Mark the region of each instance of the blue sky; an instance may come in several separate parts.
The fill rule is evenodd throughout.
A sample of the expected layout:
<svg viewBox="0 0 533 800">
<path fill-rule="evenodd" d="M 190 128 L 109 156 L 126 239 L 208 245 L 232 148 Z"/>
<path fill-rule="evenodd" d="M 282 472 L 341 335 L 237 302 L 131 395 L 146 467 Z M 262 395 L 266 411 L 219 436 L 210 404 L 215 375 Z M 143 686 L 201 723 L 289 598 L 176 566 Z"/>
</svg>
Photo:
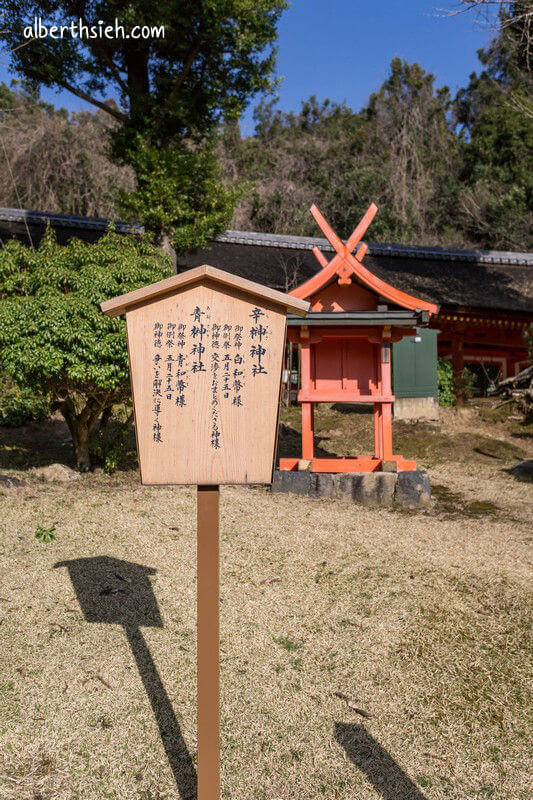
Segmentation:
<svg viewBox="0 0 533 800">
<path fill-rule="evenodd" d="M 365 104 L 370 93 L 378 88 L 386 78 L 389 64 L 394 56 L 421 64 L 423 68 L 435 75 L 437 85 L 448 85 L 453 91 L 465 84 L 471 72 L 478 69 L 477 50 L 487 44 L 490 38 L 487 28 L 469 12 L 452 18 L 438 16 L 437 7 L 453 8 L 451 0 L 295 0 L 282 18 L 279 30 L 278 73 L 284 79 L 279 92 L 281 110 L 299 109 L 300 100 L 314 94 L 321 100 L 329 97 L 337 101 L 344 101 L 357 111 Z"/>
<path fill-rule="evenodd" d="M 282 80 L 279 90 L 279 107 L 286 111 L 299 109 L 301 100 L 315 94 L 320 101 L 328 97 L 339 102 L 343 101 L 357 110 L 365 104 L 370 93 L 378 88 L 385 79 L 391 59 L 395 56 L 418 63 L 436 76 L 437 86 L 448 85 L 453 91 L 465 85 L 471 72 L 478 69 L 477 50 L 487 44 L 490 38 L 489 30 L 469 12 L 452 18 L 438 16 L 438 6 L 452 8 L 452 0 L 321 0 L 294 0 L 281 19 L 279 30 L 277 73 Z M 89 106 L 69 93 L 44 90 L 42 98 L 72 110 L 80 110 Z M 243 116 L 242 127 L 245 134 L 253 133 L 252 107 Z M 2 55 L 0 59 L 0 79 L 8 83 L 11 79 Z"/>
</svg>

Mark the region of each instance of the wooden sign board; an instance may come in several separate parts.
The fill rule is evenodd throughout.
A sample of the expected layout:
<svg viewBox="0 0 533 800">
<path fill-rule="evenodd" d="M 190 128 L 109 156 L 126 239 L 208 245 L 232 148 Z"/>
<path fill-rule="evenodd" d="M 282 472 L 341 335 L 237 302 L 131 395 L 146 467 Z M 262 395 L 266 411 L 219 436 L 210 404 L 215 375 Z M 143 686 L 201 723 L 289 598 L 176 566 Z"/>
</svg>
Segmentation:
<svg viewBox="0 0 533 800">
<path fill-rule="evenodd" d="M 126 312 L 131 376 L 141 480 L 143 484 L 197 484 L 201 485 L 270 483 L 272 478 L 287 309 L 305 316 L 309 303 L 205 265 L 101 304 L 102 310 L 113 316 Z"/>
</svg>

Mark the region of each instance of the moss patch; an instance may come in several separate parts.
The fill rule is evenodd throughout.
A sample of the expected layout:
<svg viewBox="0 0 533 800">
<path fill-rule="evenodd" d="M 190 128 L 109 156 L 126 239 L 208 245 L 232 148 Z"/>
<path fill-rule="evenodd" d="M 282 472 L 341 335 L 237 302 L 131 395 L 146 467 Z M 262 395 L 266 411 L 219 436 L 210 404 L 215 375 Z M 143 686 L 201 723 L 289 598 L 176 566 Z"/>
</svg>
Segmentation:
<svg viewBox="0 0 533 800">
<path fill-rule="evenodd" d="M 525 457 L 525 449 L 513 441 L 510 433 L 508 440 L 491 437 L 480 431 L 472 430 L 467 432 L 448 430 L 445 425 L 423 422 L 411 422 L 396 420 L 393 424 L 394 453 L 400 453 L 406 458 L 415 459 L 421 467 L 428 468 L 441 464 L 454 463 L 486 463 L 493 460 L 498 460 L 505 464 Z M 352 456 L 372 453 L 374 445 L 373 432 L 373 421 L 370 406 L 318 404 L 315 409 L 315 452 L 316 456 Z M 301 416 L 299 407 L 282 408 L 279 454 L 284 457 L 301 455 Z"/>
<path fill-rule="evenodd" d="M 500 513 L 501 509 L 493 502 L 486 500 L 478 500 L 468 501 L 463 494 L 452 490 L 443 484 L 432 484 L 432 497 L 436 501 L 435 512 L 440 513 L 457 516 L 463 516 L 477 518 L 486 516 L 493 517 Z"/>
</svg>

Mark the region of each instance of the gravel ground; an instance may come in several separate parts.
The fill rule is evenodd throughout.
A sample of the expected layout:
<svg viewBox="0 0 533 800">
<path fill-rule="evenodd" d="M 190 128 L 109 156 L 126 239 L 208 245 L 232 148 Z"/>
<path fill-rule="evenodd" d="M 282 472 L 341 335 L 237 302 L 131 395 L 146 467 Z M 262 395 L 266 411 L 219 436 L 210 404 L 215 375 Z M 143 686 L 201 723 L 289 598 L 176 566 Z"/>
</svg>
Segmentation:
<svg viewBox="0 0 533 800">
<path fill-rule="evenodd" d="M 433 466 L 430 479 L 440 488 L 435 509 L 422 513 L 363 509 L 333 501 L 274 494 L 259 488 L 222 489 L 222 795 L 225 800 L 372 800 L 475 800 L 530 800 L 532 789 L 527 754 L 531 490 L 510 477 L 503 462 L 489 459 Z M 70 484 L 42 484 L 25 474 L 26 486 L 0 494 L 0 799 L 9 800 L 190 800 L 195 797 L 195 499 L 193 489 L 139 487 L 136 472 L 85 476 Z M 36 528 L 55 526 L 56 539 L 46 544 L 35 539 Z"/>
</svg>

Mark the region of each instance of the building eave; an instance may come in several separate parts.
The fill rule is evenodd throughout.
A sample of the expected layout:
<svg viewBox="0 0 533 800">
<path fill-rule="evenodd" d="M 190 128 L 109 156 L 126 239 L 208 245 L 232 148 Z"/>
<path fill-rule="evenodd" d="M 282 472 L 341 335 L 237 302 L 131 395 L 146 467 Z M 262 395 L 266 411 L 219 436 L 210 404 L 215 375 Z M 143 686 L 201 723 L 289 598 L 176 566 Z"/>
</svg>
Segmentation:
<svg viewBox="0 0 533 800">
<path fill-rule="evenodd" d="M 112 223 L 117 232 L 141 234 L 145 232 L 144 225 L 132 224 L 109 218 L 93 217 L 87 217 L 74 215 L 44 212 L 6 207 L 0 207 L 0 221 L 45 226 L 49 224 L 53 227 L 59 227 L 89 230 L 106 231 Z"/>
<path fill-rule="evenodd" d="M 369 242 L 368 247 L 368 255 L 441 260 L 493 264 L 504 264 L 533 265 L 533 253 L 487 250 L 448 248 Z M 228 230 L 216 237 L 216 241 L 223 243 L 253 245 L 260 247 L 268 247 L 311 251 L 315 246 L 326 252 L 334 252 L 334 249 L 327 240 L 319 237 L 292 236 L 281 234 L 268 234 L 257 232 L 232 230 Z"/>
<path fill-rule="evenodd" d="M 304 325 L 313 326 L 343 327 L 364 326 L 382 326 L 386 325 L 393 326 L 419 327 L 428 325 L 429 319 L 429 312 L 421 310 L 399 310 L 397 311 L 362 311 L 340 312 L 309 312 L 303 317 L 297 317 L 293 314 L 287 314 L 287 322 L 289 326 L 300 326 Z"/>
</svg>

